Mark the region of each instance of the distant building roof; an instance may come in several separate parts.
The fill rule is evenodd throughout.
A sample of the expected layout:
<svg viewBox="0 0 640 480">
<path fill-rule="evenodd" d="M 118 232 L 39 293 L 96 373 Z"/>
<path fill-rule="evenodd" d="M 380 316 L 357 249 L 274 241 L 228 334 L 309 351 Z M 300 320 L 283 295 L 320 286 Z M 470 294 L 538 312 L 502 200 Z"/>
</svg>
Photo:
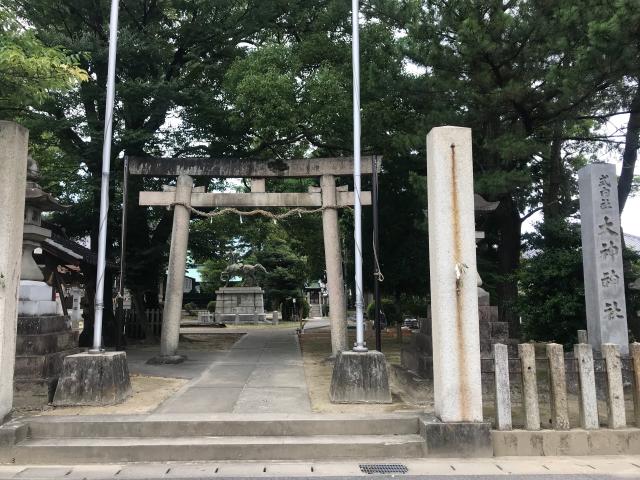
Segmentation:
<svg viewBox="0 0 640 480">
<path fill-rule="evenodd" d="M 640 254 L 640 237 L 633 235 L 624 233 L 624 239 L 626 247 L 634 251 L 639 254 Z"/>
</svg>

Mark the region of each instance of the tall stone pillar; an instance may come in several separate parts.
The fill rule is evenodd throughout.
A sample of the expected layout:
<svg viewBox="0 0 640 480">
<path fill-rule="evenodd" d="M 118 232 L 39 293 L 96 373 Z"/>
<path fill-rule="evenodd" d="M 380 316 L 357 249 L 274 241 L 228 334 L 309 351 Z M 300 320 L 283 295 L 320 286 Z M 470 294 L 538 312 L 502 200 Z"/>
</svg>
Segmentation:
<svg viewBox="0 0 640 480">
<path fill-rule="evenodd" d="M 175 202 L 181 205 L 174 205 L 174 212 L 170 251 L 161 336 L 161 347 L 160 356 L 149 361 L 153 363 L 179 363 L 184 360 L 184 357 L 177 355 L 182 305 L 190 220 L 190 211 L 185 205 L 190 206 L 193 181 L 189 175 L 180 175 L 177 180 L 175 196 Z"/>
<path fill-rule="evenodd" d="M 471 130 L 467 128 L 446 126 L 432 129 L 427 138 L 428 211 L 430 263 L 435 415 L 444 422 L 482 422 L 482 408 L 480 354 L 475 239 L 472 152 Z"/>
<path fill-rule="evenodd" d="M 621 353 L 625 355 L 629 353 L 629 347 L 623 273 L 620 219 L 618 201 L 616 172 L 613 164 L 596 163 L 588 165 L 579 170 L 579 186 L 584 277 L 588 336 L 588 340 L 594 349 L 599 351 L 602 344 L 611 343 L 619 345 Z"/>
<path fill-rule="evenodd" d="M 18 294 L 21 260 L 27 164 L 28 130 L 12 122 L 0 121 L 0 176 L 3 182 L 0 192 L 0 243 L 0 423 L 11 410 L 13 403 L 13 382 L 15 359 Z"/>
<path fill-rule="evenodd" d="M 346 303 L 344 287 L 337 208 L 330 208 L 337 206 L 337 198 L 335 177 L 331 175 L 322 175 L 321 180 L 322 204 L 325 208 L 322 213 L 325 257 L 327 276 L 327 285 L 329 300 L 329 314 L 331 330 L 332 354 L 335 355 L 339 352 L 347 349 L 346 310 Z"/>
</svg>

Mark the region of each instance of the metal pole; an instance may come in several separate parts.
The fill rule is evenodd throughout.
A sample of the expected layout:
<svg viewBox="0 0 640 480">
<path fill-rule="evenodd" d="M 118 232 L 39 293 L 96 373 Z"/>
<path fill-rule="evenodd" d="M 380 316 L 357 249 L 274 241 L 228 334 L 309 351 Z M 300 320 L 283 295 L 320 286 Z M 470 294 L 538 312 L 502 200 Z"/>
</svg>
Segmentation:
<svg viewBox="0 0 640 480">
<path fill-rule="evenodd" d="M 372 161 L 372 187 L 373 219 L 373 238 L 374 260 L 374 291 L 375 319 L 375 332 L 376 350 L 381 352 L 381 336 L 380 313 L 380 267 L 378 258 L 379 250 L 378 205 L 378 186 L 377 163 L 377 156 L 374 155 Z"/>
<path fill-rule="evenodd" d="M 364 339 L 362 272 L 362 261 L 361 208 L 361 165 L 360 142 L 361 133 L 360 118 L 359 42 L 359 0 L 352 0 L 352 53 L 353 75 L 353 131 L 354 153 L 354 233 L 355 255 L 355 296 L 356 318 L 356 341 L 353 350 L 363 352 L 368 351 Z"/>
<path fill-rule="evenodd" d="M 126 263 L 126 245 L 127 223 L 128 189 L 128 156 L 125 155 L 123 169 L 123 189 L 122 193 L 123 197 L 122 203 L 121 232 L 120 273 L 118 296 L 117 305 L 118 310 L 117 315 L 117 326 L 118 330 L 116 338 L 117 343 L 116 348 L 120 349 L 124 343 L 123 327 L 124 323 L 124 313 L 123 306 Z"/>
<path fill-rule="evenodd" d="M 102 327 L 104 303 L 104 286 L 106 255 L 106 244 L 107 222 L 109 203 L 109 183 L 112 130 L 115 84 L 115 70 L 117 39 L 118 17 L 118 0 L 111 0 L 110 25 L 107 88 L 102 158 L 101 194 L 99 232 L 95 301 L 94 306 L 95 310 L 94 327 L 93 348 L 89 350 L 92 354 L 102 352 Z"/>
</svg>

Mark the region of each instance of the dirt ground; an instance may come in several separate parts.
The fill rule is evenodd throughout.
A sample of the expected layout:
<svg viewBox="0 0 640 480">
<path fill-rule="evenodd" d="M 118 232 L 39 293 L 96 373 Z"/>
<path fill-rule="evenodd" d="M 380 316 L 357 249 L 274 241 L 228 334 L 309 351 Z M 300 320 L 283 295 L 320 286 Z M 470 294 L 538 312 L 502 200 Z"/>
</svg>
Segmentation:
<svg viewBox="0 0 640 480">
<path fill-rule="evenodd" d="M 392 404 L 331 404 L 329 398 L 329 392 L 333 365 L 333 361 L 329 359 L 331 352 L 330 334 L 327 328 L 304 332 L 300 339 L 300 343 L 303 355 L 304 367 L 313 412 L 373 414 L 398 411 L 429 410 L 431 401 L 427 400 L 419 403 L 413 400 L 405 388 L 400 378 L 394 374 L 394 365 L 400 365 L 400 350 L 402 343 L 396 338 L 395 329 L 390 329 L 382 334 L 382 349 L 389 366 L 390 387 L 392 392 Z M 365 338 L 367 345 L 375 345 L 375 340 L 372 329 L 368 329 Z M 349 330 L 349 345 L 355 341 L 355 334 L 354 330 Z M 404 331 L 402 341 L 407 343 L 410 332 Z"/>
<path fill-rule="evenodd" d="M 187 383 L 188 379 L 130 374 L 132 395 L 122 404 L 112 406 L 92 407 L 54 407 L 50 405 L 46 405 L 41 408 L 33 408 L 27 407 L 15 409 L 14 415 L 95 415 L 140 414 L 152 412 L 163 402 L 175 393 Z M 191 333 L 181 334 L 180 343 L 180 350 L 185 352 L 188 356 L 188 351 L 207 350 L 227 351 L 245 334 L 238 332 L 226 332 L 217 330 L 210 333 Z M 137 345 L 130 345 L 129 348 L 152 352 L 159 348 L 156 342 L 143 342 Z"/>
</svg>

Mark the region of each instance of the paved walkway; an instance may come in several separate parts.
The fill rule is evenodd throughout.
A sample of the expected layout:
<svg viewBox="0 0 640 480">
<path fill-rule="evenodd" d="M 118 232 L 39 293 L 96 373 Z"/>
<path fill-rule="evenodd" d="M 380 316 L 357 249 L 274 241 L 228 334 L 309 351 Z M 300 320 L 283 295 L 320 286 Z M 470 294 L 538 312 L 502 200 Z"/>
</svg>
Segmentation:
<svg viewBox="0 0 640 480">
<path fill-rule="evenodd" d="M 208 369 L 200 376 L 194 379 L 159 407 L 154 413 L 306 413 L 311 412 L 310 402 L 297 335 L 293 329 L 252 330 L 235 344 L 226 355 L 216 358 Z"/>
<path fill-rule="evenodd" d="M 239 477 L 248 478 L 298 478 L 302 479 L 317 478 L 350 478 L 373 477 L 380 480 L 393 478 L 446 480 L 453 479 L 495 480 L 505 478 L 533 480 L 573 480 L 638 479 L 640 457 L 636 456 L 593 456 L 589 457 L 510 457 L 479 459 L 442 458 L 438 459 L 379 459 L 374 463 L 387 464 L 399 464 L 407 466 L 407 475 L 368 475 L 360 470 L 360 464 L 372 462 L 364 461 L 324 462 L 216 462 L 184 463 L 180 462 L 137 464 L 111 464 L 68 466 L 0 466 L 0 480 L 19 479 L 42 480 L 46 479 L 107 480 L 214 479 Z"/>
</svg>

